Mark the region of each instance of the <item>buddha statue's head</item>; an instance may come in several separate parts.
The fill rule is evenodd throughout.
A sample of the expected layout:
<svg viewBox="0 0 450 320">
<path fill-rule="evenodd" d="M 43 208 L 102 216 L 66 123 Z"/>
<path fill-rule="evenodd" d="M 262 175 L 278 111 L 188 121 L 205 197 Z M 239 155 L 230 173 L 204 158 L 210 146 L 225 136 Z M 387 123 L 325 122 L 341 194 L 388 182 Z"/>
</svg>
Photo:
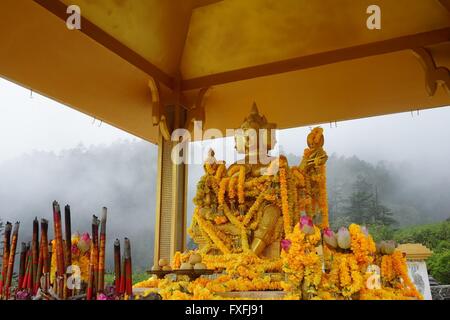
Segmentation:
<svg viewBox="0 0 450 320">
<path fill-rule="evenodd" d="M 276 124 L 268 122 L 265 116 L 259 114 L 259 112 L 255 102 L 254 103 L 248 116 L 244 120 L 242 124 L 235 134 L 235 147 L 238 153 L 247 155 L 267 153 L 275 146 L 276 142 L 275 134 Z"/>
</svg>

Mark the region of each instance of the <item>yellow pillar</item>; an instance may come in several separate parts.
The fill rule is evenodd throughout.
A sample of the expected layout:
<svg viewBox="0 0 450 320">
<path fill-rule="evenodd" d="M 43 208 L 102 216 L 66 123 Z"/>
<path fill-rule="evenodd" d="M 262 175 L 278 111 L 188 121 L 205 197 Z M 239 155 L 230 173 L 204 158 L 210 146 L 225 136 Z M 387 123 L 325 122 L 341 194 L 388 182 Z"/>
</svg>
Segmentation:
<svg viewBox="0 0 450 320">
<path fill-rule="evenodd" d="M 186 237 L 186 182 L 187 166 L 184 164 L 176 164 L 172 161 L 171 156 L 172 149 L 176 142 L 168 140 L 160 133 L 158 144 L 158 167 L 157 184 L 155 238 L 154 245 L 154 264 L 158 263 L 159 259 L 164 258 L 170 260 L 176 251 L 183 251 L 185 247 Z M 178 119 L 175 114 L 173 119 Z"/>
</svg>

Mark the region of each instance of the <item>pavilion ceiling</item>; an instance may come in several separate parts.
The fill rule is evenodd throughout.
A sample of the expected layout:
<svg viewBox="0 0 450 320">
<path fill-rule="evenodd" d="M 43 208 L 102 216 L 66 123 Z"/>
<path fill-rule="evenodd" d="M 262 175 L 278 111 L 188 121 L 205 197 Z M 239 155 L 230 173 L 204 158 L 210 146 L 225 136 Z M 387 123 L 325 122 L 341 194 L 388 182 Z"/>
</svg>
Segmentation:
<svg viewBox="0 0 450 320">
<path fill-rule="evenodd" d="M 430 52 L 437 66 L 450 68 L 450 12 L 447 0 L 325 0 L 317 1 L 295 0 L 180 0 L 176 1 L 158 0 L 136 1 L 113 0 L 5 0 L 0 3 L 0 39 L 3 49 L 0 53 L 0 75 L 26 86 L 152 142 L 157 142 L 158 129 L 152 125 L 152 103 L 147 83 L 151 77 L 160 85 L 161 97 L 173 97 L 172 90 L 179 88 L 185 107 L 191 108 L 200 88 L 211 87 L 205 106 L 205 126 L 223 129 L 236 127 L 248 111 L 252 102 L 256 101 L 261 111 L 281 128 L 358 118 L 397 112 L 450 105 L 450 94 L 441 87 L 431 98 L 425 89 L 425 72 L 411 48 L 424 47 Z M 80 6 L 84 24 L 80 31 L 69 31 L 64 25 L 65 6 L 71 4 Z M 366 8 L 372 4 L 380 5 L 382 12 L 382 30 L 370 30 L 365 27 L 367 17 Z"/>
</svg>

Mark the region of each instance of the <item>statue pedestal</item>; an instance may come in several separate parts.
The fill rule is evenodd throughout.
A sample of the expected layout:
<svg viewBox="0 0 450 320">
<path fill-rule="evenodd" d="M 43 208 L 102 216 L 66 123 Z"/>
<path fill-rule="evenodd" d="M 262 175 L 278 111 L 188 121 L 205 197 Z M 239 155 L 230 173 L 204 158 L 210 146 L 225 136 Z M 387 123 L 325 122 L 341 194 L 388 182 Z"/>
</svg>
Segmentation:
<svg viewBox="0 0 450 320">
<path fill-rule="evenodd" d="M 218 294 L 221 297 L 225 299 L 241 299 L 262 300 L 279 300 L 284 298 L 286 294 L 286 292 L 282 291 L 243 291 L 239 292 L 225 292 Z"/>
</svg>

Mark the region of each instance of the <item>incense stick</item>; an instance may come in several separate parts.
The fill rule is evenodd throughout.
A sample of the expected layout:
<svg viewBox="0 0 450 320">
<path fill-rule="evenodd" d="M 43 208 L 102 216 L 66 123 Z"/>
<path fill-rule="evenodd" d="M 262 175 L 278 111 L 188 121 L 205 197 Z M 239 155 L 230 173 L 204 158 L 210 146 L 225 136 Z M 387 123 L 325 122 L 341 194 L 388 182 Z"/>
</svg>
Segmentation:
<svg viewBox="0 0 450 320">
<path fill-rule="evenodd" d="M 104 284 L 105 262 L 105 258 L 106 236 L 106 232 L 107 212 L 107 208 L 103 206 L 102 210 L 102 214 L 100 228 L 100 237 L 99 258 L 99 262 L 98 283 L 97 292 L 103 292 L 104 288 Z"/>
<path fill-rule="evenodd" d="M 18 290 L 21 290 L 23 287 L 23 280 L 25 276 L 26 262 L 27 247 L 25 242 L 22 242 L 21 244 L 20 257 L 19 272 L 18 283 Z"/>
<path fill-rule="evenodd" d="M 63 278 L 65 273 L 64 266 L 64 261 L 63 246 L 62 235 L 61 216 L 60 207 L 57 201 L 54 201 L 53 205 L 54 231 L 56 247 L 56 255 L 57 269 L 56 271 L 57 275 L 55 281 L 58 285 L 58 289 L 56 292 L 61 299 L 63 290 L 62 286 L 64 286 L 63 282 Z"/>
<path fill-rule="evenodd" d="M 133 295 L 132 294 L 132 274 L 131 253 L 131 246 L 129 238 L 125 238 L 124 241 L 124 248 L 125 262 L 126 260 L 125 267 L 125 274 L 126 272 L 125 281 L 125 293 L 129 296 Z"/>
<path fill-rule="evenodd" d="M 120 288 L 121 272 L 121 267 L 120 265 L 121 261 L 120 246 L 120 242 L 117 238 L 114 243 L 114 262 L 115 282 L 115 288 L 116 292 L 119 292 Z"/>
<path fill-rule="evenodd" d="M 44 277 L 42 288 L 44 292 L 48 292 L 49 283 L 50 261 L 51 258 L 49 258 L 50 254 L 49 255 L 48 236 L 48 220 L 44 219 L 41 219 L 41 243 L 42 259 L 41 264 L 42 262 L 42 274 Z M 38 285 L 41 285 L 40 281 L 38 281 Z M 39 274 L 40 278 L 41 274 Z"/>
<path fill-rule="evenodd" d="M 90 259 L 88 273 L 88 280 L 86 296 L 86 300 L 91 300 L 93 296 L 94 272 L 95 249 L 95 246 L 93 242 L 91 242 L 90 255 Z"/>
<path fill-rule="evenodd" d="M 94 248 L 93 257 L 93 273 L 94 277 L 92 287 L 93 295 L 94 293 L 95 295 L 98 284 L 98 270 L 99 248 L 99 243 L 98 232 L 100 221 L 95 214 L 94 216 L 93 214 L 92 223 L 92 243 Z"/>
<path fill-rule="evenodd" d="M 38 244 L 39 224 L 37 217 L 33 220 L 33 225 L 32 244 L 31 248 L 32 252 L 32 263 L 31 282 L 32 288 L 34 288 L 34 284 L 36 277 L 38 265 L 39 246 Z"/>
<path fill-rule="evenodd" d="M 16 222 L 14 226 L 13 232 L 12 235 L 10 251 L 8 265 L 7 275 L 6 279 L 5 294 L 6 299 L 8 299 L 9 298 L 10 290 L 11 283 L 14 266 L 16 249 L 17 245 L 19 228 L 20 224 L 19 222 Z"/>
<path fill-rule="evenodd" d="M 65 262 L 65 269 L 66 271 L 68 267 L 72 265 L 71 243 L 71 215 L 70 206 L 66 204 L 65 209 L 65 244 L 64 248 L 65 248 L 64 252 Z M 64 293 L 65 297 L 70 296 L 73 294 L 72 290 L 68 289 L 66 285 L 66 289 Z M 65 274 L 66 278 L 67 278 L 66 272 Z M 66 279 L 65 282 L 66 284 Z"/>
<path fill-rule="evenodd" d="M 4 285 L 6 282 L 6 277 L 9 259 L 10 245 L 11 238 L 12 224 L 8 221 L 5 226 L 4 235 L 3 246 L 4 244 L 3 251 L 3 257 L 2 270 L 0 282 L 0 297 L 3 297 L 3 289 Z"/>
</svg>

